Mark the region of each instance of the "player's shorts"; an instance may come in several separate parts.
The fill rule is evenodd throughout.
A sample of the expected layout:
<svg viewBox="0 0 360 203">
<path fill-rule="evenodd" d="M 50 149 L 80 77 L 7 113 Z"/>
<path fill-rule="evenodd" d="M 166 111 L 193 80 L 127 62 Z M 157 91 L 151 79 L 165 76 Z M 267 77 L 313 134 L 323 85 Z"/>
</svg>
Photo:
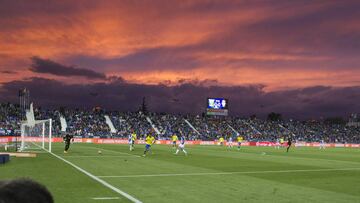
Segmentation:
<svg viewBox="0 0 360 203">
<path fill-rule="evenodd" d="M 129 140 L 129 145 L 131 145 L 135 142 L 133 140 Z"/>
<path fill-rule="evenodd" d="M 176 141 L 173 141 L 173 145 L 176 145 Z"/>
<path fill-rule="evenodd" d="M 149 150 L 151 146 L 152 145 L 146 144 L 146 147 L 145 145 L 146 150 Z"/>
<path fill-rule="evenodd" d="M 179 148 L 182 148 L 182 150 L 185 146 L 185 144 L 179 144 Z"/>
<path fill-rule="evenodd" d="M 241 145 L 241 142 L 238 142 L 238 145 Z"/>
</svg>

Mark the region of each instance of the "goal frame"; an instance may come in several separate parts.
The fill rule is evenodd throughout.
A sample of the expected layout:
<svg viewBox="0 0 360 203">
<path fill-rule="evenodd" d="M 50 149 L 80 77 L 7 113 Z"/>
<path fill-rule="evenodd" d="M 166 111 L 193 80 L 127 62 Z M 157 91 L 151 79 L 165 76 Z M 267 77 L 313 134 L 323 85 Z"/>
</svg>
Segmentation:
<svg viewBox="0 0 360 203">
<path fill-rule="evenodd" d="M 27 141 L 25 133 L 25 127 L 29 127 L 31 129 L 35 127 L 35 125 L 41 124 L 42 126 L 41 135 L 38 137 L 41 137 L 41 148 L 47 151 L 51 152 L 52 150 L 52 120 L 51 118 L 49 119 L 39 120 L 35 120 L 35 123 L 32 125 L 27 122 L 22 122 L 21 125 L 21 140 L 20 151 L 24 151 L 25 147 L 25 142 Z M 48 144 L 48 149 L 45 148 L 45 126 L 48 121 L 49 125 L 48 140 L 49 146 Z"/>
</svg>

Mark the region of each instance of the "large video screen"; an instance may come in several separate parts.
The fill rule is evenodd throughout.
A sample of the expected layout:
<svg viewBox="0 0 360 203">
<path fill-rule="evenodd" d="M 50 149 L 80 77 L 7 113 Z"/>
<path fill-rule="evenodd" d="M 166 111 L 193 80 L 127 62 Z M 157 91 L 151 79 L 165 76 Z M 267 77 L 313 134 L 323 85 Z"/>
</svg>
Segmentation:
<svg viewBox="0 0 360 203">
<path fill-rule="evenodd" d="M 219 98 L 208 98 L 207 101 L 207 108 L 210 109 L 228 109 L 228 103 L 227 99 Z"/>
<path fill-rule="evenodd" d="M 228 100 L 223 98 L 208 98 L 207 101 L 207 115 L 214 115 L 227 116 L 228 114 Z"/>
</svg>

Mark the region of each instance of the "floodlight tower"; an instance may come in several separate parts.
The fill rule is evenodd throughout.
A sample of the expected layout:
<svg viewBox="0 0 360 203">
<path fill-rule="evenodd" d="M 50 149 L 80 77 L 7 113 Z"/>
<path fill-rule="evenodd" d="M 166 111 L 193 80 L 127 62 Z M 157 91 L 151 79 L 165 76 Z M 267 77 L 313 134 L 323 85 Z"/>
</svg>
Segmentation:
<svg viewBox="0 0 360 203">
<path fill-rule="evenodd" d="M 21 119 L 25 119 L 26 110 L 29 110 L 30 106 L 30 91 L 26 88 L 24 88 L 19 90 L 19 101 L 21 113 Z"/>
<path fill-rule="evenodd" d="M 30 108 L 30 92 L 27 88 L 24 88 L 20 89 L 18 94 L 19 98 L 20 114 L 20 119 L 23 121 L 27 120 L 26 119 L 26 110 L 29 110 Z M 18 151 L 18 135 L 15 136 L 16 142 L 15 141 L 16 151 Z"/>
</svg>

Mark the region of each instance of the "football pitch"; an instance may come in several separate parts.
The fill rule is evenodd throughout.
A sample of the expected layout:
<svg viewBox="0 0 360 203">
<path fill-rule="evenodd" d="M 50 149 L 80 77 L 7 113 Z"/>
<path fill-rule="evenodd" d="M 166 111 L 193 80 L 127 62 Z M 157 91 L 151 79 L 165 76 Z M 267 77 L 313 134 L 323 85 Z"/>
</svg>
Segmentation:
<svg viewBox="0 0 360 203">
<path fill-rule="evenodd" d="M 243 147 L 238 151 L 236 147 L 232 149 L 219 146 L 187 146 L 188 157 L 181 153 L 174 155 L 175 150 L 171 146 L 155 145 L 151 148 L 154 153 L 142 158 L 144 145 L 136 145 L 135 151 L 130 152 L 127 145 L 95 144 L 72 144 L 68 154 L 63 154 L 63 143 L 53 143 L 53 154 L 43 151 L 35 158 L 12 158 L 8 164 L 0 165 L 0 179 L 8 179 L 20 177 L 29 177 L 46 185 L 58 203 L 125 202 L 269 202 L 360 202 L 360 150 L 347 148 L 328 148 L 324 150 L 306 147 L 292 148 L 288 154 L 285 148 L 277 149 L 270 147 Z M 98 154 L 99 149 L 102 153 Z"/>
</svg>

